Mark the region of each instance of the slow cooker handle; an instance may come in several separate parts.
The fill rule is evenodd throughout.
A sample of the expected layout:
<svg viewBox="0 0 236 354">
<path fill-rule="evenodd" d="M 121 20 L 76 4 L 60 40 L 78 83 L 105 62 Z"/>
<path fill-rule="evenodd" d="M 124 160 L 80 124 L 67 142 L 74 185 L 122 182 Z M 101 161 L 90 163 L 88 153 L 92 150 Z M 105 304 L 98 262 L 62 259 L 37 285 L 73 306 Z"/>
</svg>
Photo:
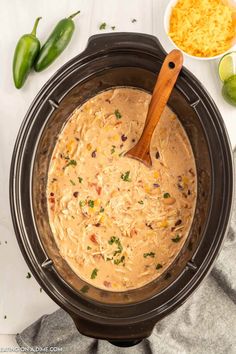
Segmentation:
<svg viewBox="0 0 236 354">
<path fill-rule="evenodd" d="M 113 325 L 105 323 L 96 323 L 87 319 L 79 317 L 74 314 L 70 313 L 70 317 L 71 316 L 79 332 L 84 335 L 90 337 L 109 341 L 112 344 L 119 347 L 130 347 L 136 345 L 146 338 L 150 336 L 157 321 L 156 319 L 154 320 L 150 319 L 140 323 L 126 324 L 125 323 Z"/>
<path fill-rule="evenodd" d="M 104 34 L 94 35 L 89 38 L 87 46 L 83 54 L 94 54 L 100 52 L 104 52 L 113 50 L 115 51 L 116 49 L 120 51 L 122 49 L 129 50 L 133 49 L 137 51 L 139 49 L 147 52 L 150 54 L 157 55 L 164 59 L 167 53 L 165 51 L 157 37 L 151 35 L 139 33 L 128 33 L 120 32 L 118 33 L 110 33 Z"/>
</svg>

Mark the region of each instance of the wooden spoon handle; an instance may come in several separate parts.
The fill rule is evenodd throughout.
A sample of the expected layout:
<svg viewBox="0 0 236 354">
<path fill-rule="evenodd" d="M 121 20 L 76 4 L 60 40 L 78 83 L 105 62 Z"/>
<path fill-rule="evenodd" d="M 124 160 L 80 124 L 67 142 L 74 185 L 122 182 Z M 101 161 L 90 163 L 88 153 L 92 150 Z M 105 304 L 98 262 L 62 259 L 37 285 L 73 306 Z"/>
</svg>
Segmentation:
<svg viewBox="0 0 236 354">
<path fill-rule="evenodd" d="M 149 151 L 151 139 L 157 124 L 166 105 L 183 65 L 183 56 L 180 50 L 172 50 L 166 57 L 164 61 L 158 77 L 157 81 L 155 85 L 146 120 L 144 129 L 142 134 L 138 142 L 126 155 L 137 159 L 145 163 L 149 166 L 151 166 L 151 160 Z"/>
<path fill-rule="evenodd" d="M 181 51 L 175 49 L 168 54 L 165 59 L 162 66 L 157 79 L 153 92 L 152 98 L 149 107 L 148 113 L 145 124 L 146 126 L 155 111 L 155 116 L 159 115 L 158 116 L 157 121 L 158 122 L 171 94 L 172 91 L 178 77 L 183 65 L 183 55 Z"/>
</svg>

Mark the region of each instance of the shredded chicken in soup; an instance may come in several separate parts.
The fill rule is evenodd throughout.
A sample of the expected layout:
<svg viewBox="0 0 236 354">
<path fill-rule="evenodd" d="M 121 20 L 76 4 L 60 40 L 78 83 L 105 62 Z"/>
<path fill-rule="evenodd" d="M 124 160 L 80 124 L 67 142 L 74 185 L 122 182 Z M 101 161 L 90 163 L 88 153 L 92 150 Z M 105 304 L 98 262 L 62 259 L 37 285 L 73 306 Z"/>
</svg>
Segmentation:
<svg viewBox="0 0 236 354">
<path fill-rule="evenodd" d="M 79 277 L 96 287 L 112 291 L 122 291 L 140 287 L 157 278 L 169 267 L 180 251 L 187 238 L 195 209 L 196 193 L 196 174 L 195 163 L 190 143 L 184 130 L 176 115 L 167 106 L 152 138 L 151 149 L 152 167 L 148 168 L 143 164 L 124 155 L 138 140 L 142 132 L 151 96 L 142 90 L 130 88 L 114 88 L 96 95 L 74 111 L 62 130 L 55 147 L 49 167 L 47 191 L 49 219 L 51 228 L 61 255 Z"/>
</svg>

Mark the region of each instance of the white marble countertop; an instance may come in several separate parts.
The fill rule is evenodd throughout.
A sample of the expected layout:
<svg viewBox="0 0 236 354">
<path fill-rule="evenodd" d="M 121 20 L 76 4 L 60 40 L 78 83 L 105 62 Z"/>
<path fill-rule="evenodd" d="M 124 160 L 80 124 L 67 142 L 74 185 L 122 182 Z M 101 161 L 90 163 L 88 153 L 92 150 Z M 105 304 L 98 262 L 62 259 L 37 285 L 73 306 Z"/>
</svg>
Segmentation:
<svg viewBox="0 0 236 354">
<path fill-rule="evenodd" d="M 60 66 L 83 50 L 90 35 L 102 32 L 98 29 L 100 22 L 106 22 L 109 26 L 105 32 L 110 31 L 110 26 L 116 26 L 116 31 L 128 31 L 149 33 L 158 37 L 166 50 L 171 50 L 172 46 L 164 32 L 163 25 L 163 15 L 167 0 L 44 0 L 37 1 L 26 0 L 0 0 L 0 51 L 1 55 L 0 70 L 0 216 L 0 284 L 1 288 L 0 305 L 0 334 L 13 334 L 21 331 L 32 322 L 45 313 L 53 312 L 58 307 L 53 302 L 44 292 L 40 292 L 40 288 L 34 278 L 26 279 L 28 269 L 17 244 L 12 225 L 10 215 L 8 193 L 8 183 L 10 162 L 15 139 L 20 125 L 31 102 L 41 87 Z M 12 78 L 12 61 L 15 45 L 20 35 L 31 31 L 35 17 L 43 16 L 38 28 L 38 36 L 43 42 L 51 29 L 57 21 L 76 11 L 81 9 L 81 14 L 75 19 L 76 29 L 74 36 L 68 48 L 50 68 L 40 74 L 32 73 L 23 90 L 16 90 L 13 85 Z M 228 130 L 232 145 L 236 147 L 236 109 L 227 104 L 221 96 L 221 85 L 217 73 L 217 61 L 211 61 L 203 62 L 185 57 L 185 66 L 192 71 L 207 89 L 218 105 Z M 13 337 L 0 336 L 0 348 L 7 343 L 15 344 Z M 134 23 L 130 22 L 134 18 L 138 20 Z"/>
</svg>

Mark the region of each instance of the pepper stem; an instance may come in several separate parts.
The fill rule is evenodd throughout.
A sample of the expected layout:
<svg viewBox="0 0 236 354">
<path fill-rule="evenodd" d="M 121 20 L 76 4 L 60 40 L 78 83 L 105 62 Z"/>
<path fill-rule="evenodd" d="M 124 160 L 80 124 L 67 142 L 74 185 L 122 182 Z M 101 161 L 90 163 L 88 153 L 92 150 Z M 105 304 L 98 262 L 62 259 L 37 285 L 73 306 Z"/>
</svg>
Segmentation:
<svg viewBox="0 0 236 354">
<path fill-rule="evenodd" d="M 73 18 L 78 14 L 80 13 L 80 10 L 78 11 L 75 13 L 74 13 L 68 17 L 68 19 L 72 19 Z"/>
<path fill-rule="evenodd" d="M 41 18 L 42 20 L 42 17 L 38 17 L 35 22 L 34 25 L 33 29 L 31 33 L 33 36 L 36 36 L 36 32 L 38 24 L 40 20 Z"/>
</svg>

